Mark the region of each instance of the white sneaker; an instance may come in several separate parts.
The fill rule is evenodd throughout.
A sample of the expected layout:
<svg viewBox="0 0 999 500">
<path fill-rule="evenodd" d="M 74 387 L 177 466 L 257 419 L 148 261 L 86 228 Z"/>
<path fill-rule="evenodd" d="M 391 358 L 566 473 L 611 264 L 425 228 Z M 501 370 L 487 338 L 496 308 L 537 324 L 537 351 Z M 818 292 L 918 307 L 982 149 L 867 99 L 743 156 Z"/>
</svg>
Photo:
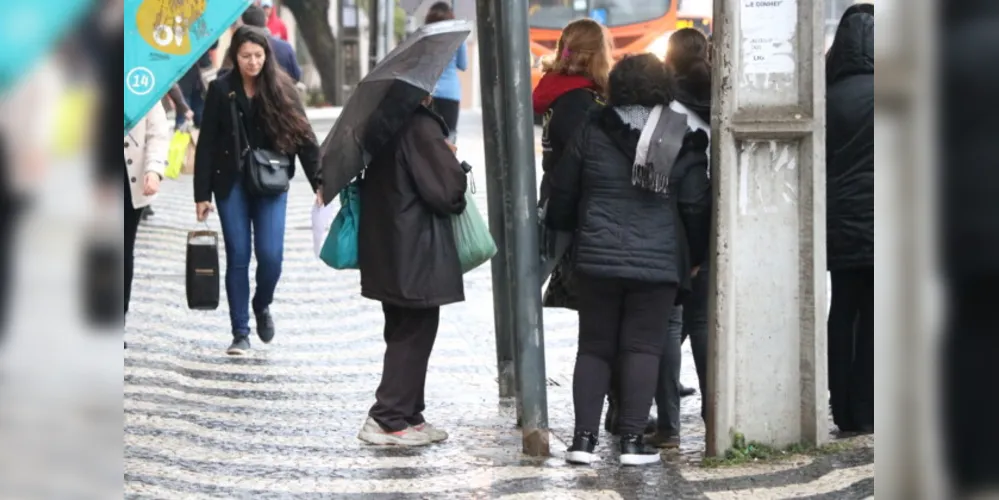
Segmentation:
<svg viewBox="0 0 999 500">
<path fill-rule="evenodd" d="M 433 443 L 439 443 L 447 440 L 450 437 L 446 431 L 436 428 L 431 424 L 426 422 L 412 428 L 427 435 Z"/>
<path fill-rule="evenodd" d="M 369 444 L 382 446 L 386 445 L 401 446 L 425 446 L 432 443 L 430 436 L 411 427 L 399 432 L 387 432 L 373 419 L 369 417 L 366 421 L 358 435 L 358 439 Z"/>
</svg>

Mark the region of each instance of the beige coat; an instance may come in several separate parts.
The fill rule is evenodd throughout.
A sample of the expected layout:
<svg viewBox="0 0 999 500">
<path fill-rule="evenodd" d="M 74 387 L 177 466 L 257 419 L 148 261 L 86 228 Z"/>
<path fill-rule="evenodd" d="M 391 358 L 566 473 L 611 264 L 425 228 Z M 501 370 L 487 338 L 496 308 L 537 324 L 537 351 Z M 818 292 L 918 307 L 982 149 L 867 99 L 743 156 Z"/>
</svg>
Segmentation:
<svg viewBox="0 0 999 500">
<path fill-rule="evenodd" d="M 171 128 L 165 111 L 161 104 L 157 103 L 133 128 L 124 138 L 124 155 L 131 191 L 133 207 L 137 209 L 148 206 L 156 196 L 147 197 L 143 194 L 144 188 L 144 177 L 146 173 L 151 172 L 157 173 L 162 178 L 166 168 L 171 138 Z"/>
</svg>

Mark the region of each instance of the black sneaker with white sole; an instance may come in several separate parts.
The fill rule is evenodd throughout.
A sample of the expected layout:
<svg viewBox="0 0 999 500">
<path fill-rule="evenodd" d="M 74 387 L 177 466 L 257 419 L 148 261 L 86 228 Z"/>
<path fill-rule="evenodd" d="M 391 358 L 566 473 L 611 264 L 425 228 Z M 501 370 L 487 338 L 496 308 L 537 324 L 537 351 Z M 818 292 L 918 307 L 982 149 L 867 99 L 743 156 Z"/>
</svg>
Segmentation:
<svg viewBox="0 0 999 500">
<path fill-rule="evenodd" d="M 634 466 L 654 464 L 661 461 L 660 451 L 656 448 L 644 442 L 644 436 L 634 435 L 622 436 L 620 443 L 621 453 L 620 461 L 622 466 Z"/>
<path fill-rule="evenodd" d="M 227 354 L 233 356 L 240 356 L 245 355 L 250 348 L 250 343 L 248 337 L 244 336 L 234 338 L 234 339 L 230 347 L 226 351 Z"/>
<path fill-rule="evenodd" d="M 566 456 L 566 461 L 571 464 L 588 465 L 601 460 L 594 452 L 597 442 L 596 436 L 589 432 L 583 431 L 577 431 L 574 436 L 573 442 L 572 446 L 568 449 Z"/>
</svg>

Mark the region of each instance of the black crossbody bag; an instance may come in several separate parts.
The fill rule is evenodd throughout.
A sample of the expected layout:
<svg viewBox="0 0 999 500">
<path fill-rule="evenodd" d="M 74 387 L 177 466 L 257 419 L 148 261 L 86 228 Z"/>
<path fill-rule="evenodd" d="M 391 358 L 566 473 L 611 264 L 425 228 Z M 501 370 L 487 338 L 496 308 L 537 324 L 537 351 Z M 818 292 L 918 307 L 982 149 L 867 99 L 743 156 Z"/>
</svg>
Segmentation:
<svg viewBox="0 0 999 500">
<path fill-rule="evenodd" d="M 237 153 L 244 176 L 245 186 L 250 193 L 257 196 L 274 196 L 288 191 L 290 187 L 291 170 L 292 166 L 290 156 L 284 153 L 267 149 L 251 147 L 243 124 L 239 118 L 236 106 L 234 93 L 230 93 L 230 109 L 233 125 L 236 131 L 234 138 Z M 241 139 L 247 145 L 241 147 Z"/>
</svg>

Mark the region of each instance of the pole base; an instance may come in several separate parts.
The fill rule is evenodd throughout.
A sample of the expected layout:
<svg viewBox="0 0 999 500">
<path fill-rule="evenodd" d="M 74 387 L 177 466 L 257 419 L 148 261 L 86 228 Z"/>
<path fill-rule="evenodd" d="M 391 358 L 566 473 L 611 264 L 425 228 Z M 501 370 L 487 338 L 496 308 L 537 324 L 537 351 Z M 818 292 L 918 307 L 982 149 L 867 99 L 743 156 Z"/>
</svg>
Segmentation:
<svg viewBox="0 0 999 500">
<path fill-rule="evenodd" d="M 550 434 L 548 429 L 535 429 L 533 430 L 524 430 L 523 439 L 523 453 L 532 457 L 551 457 L 550 444 Z"/>
</svg>

